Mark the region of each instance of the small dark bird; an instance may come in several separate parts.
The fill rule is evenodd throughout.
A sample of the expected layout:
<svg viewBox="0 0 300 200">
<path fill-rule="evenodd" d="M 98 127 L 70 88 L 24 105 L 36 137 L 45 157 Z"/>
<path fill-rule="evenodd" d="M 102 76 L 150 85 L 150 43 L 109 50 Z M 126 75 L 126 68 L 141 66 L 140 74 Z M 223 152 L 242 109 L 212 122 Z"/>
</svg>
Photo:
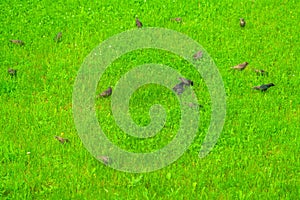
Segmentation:
<svg viewBox="0 0 300 200">
<path fill-rule="evenodd" d="M 10 42 L 21 46 L 25 44 L 22 40 L 10 40 Z"/>
<path fill-rule="evenodd" d="M 98 98 L 103 97 L 107 97 L 111 95 L 112 93 L 112 89 L 110 86 L 109 88 L 98 95 Z"/>
<path fill-rule="evenodd" d="M 136 25 L 138 28 L 142 28 L 143 25 L 141 21 L 137 18 L 136 19 Z"/>
<path fill-rule="evenodd" d="M 173 91 L 177 93 L 178 95 L 182 94 L 184 90 L 184 85 L 186 85 L 182 82 L 180 82 L 180 83 L 176 85 L 173 87 Z"/>
<path fill-rule="evenodd" d="M 203 57 L 203 52 L 201 51 L 199 51 L 197 52 L 193 55 L 193 57 L 196 61 L 197 60 Z"/>
<path fill-rule="evenodd" d="M 59 142 L 63 144 L 69 142 L 69 139 L 60 137 L 61 136 L 55 136 L 55 140 L 56 138 Z"/>
<path fill-rule="evenodd" d="M 54 37 L 54 41 L 59 42 L 61 41 L 62 37 L 62 32 L 61 32 L 57 33 L 58 34 Z"/>
<path fill-rule="evenodd" d="M 185 84 L 183 85 L 189 86 L 193 86 L 193 81 L 192 81 L 188 79 L 182 78 L 184 77 L 179 77 L 179 80 L 183 83 Z"/>
<path fill-rule="evenodd" d="M 240 26 L 243 27 L 247 24 L 246 23 L 244 19 L 242 18 L 240 18 Z"/>
<path fill-rule="evenodd" d="M 268 74 L 269 73 L 264 70 L 260 69 L 254 69 L 254 71 L 255 71 L 257 75 L 259 75 L 263 76 Z"/>
<path fill-rule="evenodd" d="M 257 90 L 264 91 L 268 90 L 270 87 L 275 86 L 273 83 L 268 83 L 270 84 L 265 84 L 258 86 L 253 87 L 253 89 Z"/>
<path fill-rule="evenodd" d="M 105 165 L 109 165 L 107 164 L 111 163 L 111 159 L 107 156 L 98 156 L 97 158 L 101 160 Z"/>
<path fill-rule="evenodd" d="M 245 63 L 242 63 L 232 67 L 233 69 L 240 70 L 241 71 L 245 69 L 248 64 L 248 62 L 243 62 Z"/>
<path fill-rule="evenodd" d="M 12 77 L 17 76 L 17 70 L 11 68 L 7 70 L 9 71 L 8 72 L 11 76 Z"/>
</svg>

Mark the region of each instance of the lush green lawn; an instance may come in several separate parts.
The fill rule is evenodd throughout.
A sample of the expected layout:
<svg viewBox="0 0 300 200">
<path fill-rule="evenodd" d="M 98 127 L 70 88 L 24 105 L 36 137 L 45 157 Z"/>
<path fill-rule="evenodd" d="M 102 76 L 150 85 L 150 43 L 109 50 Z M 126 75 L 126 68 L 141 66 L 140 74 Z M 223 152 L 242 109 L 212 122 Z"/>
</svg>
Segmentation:
<svg viewBox="0 0 300 200">
<path fill-rule="evenodd" d="M 139 0 L 130 2 L 120 1 L 48 1 L 14 1 L 2 0 L 0 4 L 1 13 L 0 40 L 0 126 L 0 199 L 163 199 L 297 199 L 300 195 L 300 97 L 300 74 L 299 57 L 300 53 L 299 22 L 300 2 L 295 0 L 265 1 L 205 1 L 189 3 L 174 0 L 169 2 Z M 115 85 L 122 74 L 138 65 L 146 63 L 160 63 L 171 66 L 195 82 L 194 89 L 201 104 L 199 130 L 197 137 L 187 152 L 173 164 L 155 172 L 138 174 L 126 173 L 109 168 L 98 161 L 86 150 L 76 131 L 72 110 L 72 92 L 77 73 L 86 56 L 98 45 L 109 37 L 127 30 L 136 29 L 135 21 L 137 15 L 146 27 L 162 27 L 172 29 L 185 34 L 200 43 L 214 60 L 224 81 L 227 107 L 225 125 L 217 144 L 207 157 L 199 160 L 198 153 L 210 121 L 211 107 L 210 97 L 204 82 L 187 62 L 174 55 L 156 50 L 145 50 L 133 52 L 116 60 L 103 76 L 103 82 L 99 83 L 98 92 Z M 148 111 L 151 104 L 159 103 L 168 108 L 169 121 L 159 135 L 147 141 L 133 138 L 122 132 L 115 123 L 109 107 L 111 98 L 97 100 L 96 107 L 99 120 L 108 136 L 115 144 L 134 152 L 146 152 L 161 148 L 169 142 L 176 133 L 179 110 L 175 95 L 170 91 L 151 85 L 143 87 L 133 95 L 131 111 L 134 120 L 143 125 L 149 123 Z M 251 87 L 271 82 L 276 85 L 264 93 L 250 89 Z M 229 67 L 245 61 L 249 62 L 249 66 L 243 71 L 233 71 Z M 57 134 L 69 139 L 70 143 L 62 144 L 53 138 Z M 257 76 L 252 69 L 263 69 L 269 72 L 269 76 Z M 9 43 L 9 39 L 19 39 L 25 42 L 24 47 Z M 8 68 L 18 69 L 17 77 L 11 78 L 7 72 Z M 63 34 L 61 42 L 55 43 L 53 39 L 60 30 Z M 239 18 L 245 18 L 247 24 L 243 29 L 239 25 Z M 183 22 L 177 23 L 169 19 L 180 16 Z"/>
</svg>

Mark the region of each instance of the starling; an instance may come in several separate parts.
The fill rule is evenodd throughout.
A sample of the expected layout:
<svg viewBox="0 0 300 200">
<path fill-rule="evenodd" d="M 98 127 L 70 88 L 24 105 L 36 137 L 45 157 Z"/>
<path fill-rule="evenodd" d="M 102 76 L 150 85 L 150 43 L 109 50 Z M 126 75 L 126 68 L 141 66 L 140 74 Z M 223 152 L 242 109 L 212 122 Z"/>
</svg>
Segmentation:
<svg viewBox="0 0 300 200">
<path fill-rule="evenodd" d="M 58 34 L 54 37 L 54 41 L 59 42 L 61 41 L 62 37 L 62 32 L 61 32 L 57 33 Z"/>
<path fill-rule="evenodd" d="M 179 77 L 179 79 L 184 85 L 189 86 L 193 86 L 193 81 L 192 81 L 188 79 L 182 78 L 184 77 Z"/>
<path fill-rule="evenodd" d="M 64 144 L 65 143 L 70 141 L 66 138 L 63 138 L 59 136 L 55 136 L 55 140 L 56 138 L 60 143 Z"/>
<path fill-rule="evenodd" d="M 107 156 L 98 156 L 97 158 L 101 160 L 105 165 L 109 165 L 107 164 L 111 163 L 111 159 Z"/>
<path fill-rule="evenodd" d="M 142 28 L 143 25 L 141 21 L 137 18 L 136 19 L 136 25 L 138 28 Z"/>
<path fill-rule="evenodd" d="M 10 42 L 21 46 L 25 44 L 22 40 L 10 40 Z"/>
<path fill-rule="evenodd" d="M 193 57 L 196 61 L 197 60 L 203 57 L 203 52 L 201 51 L 199 51 L 197 52 L 193 55 Z"/>
<path fill-rule="evenodd" d="M 109 88 L 98 95 L 98 99 L 100 97 L 107 97 L 111 95 L 112 93 L 112 89 L 110 86 Z"/>
<path fill-rule="evenodd" d="M 177 93 L 179 95 L 183 93 L 184 89 L 184 87 L 185 83 L 181 82 L 180 83 L 173 87 L 173 91 Z"/>
<path fill-rule="evenodd" d="M 262 91 L 266 91 L 268 89 L 273 86 L 276 86 L 272 83 L 268 83 L 270 84 L 264 84 L 260 86 L 257 86 L 253 87 L 253 89 Z"/>
<path fill-rule="evenodd" d="M 269 73 L 264 70 L 260 69 L 256 69 L 253 71 L 255 71 L 257 75 L 259 75 L 263 76 L 268 74 Z"/>
<path fill-rule="evenodd" d="M 8 72 L 11 76 L 12 77 L 16 76 L 17 74 L 17 70 L 11 68 L 7 70 L 9 71 Z"/>
<path fill-rule="evenodd" d="M 241 71 L 245 69 L 248 64 L 248 62 L 243 62 L 245 63 L 242 63 L 232 67 L 233 69 L 240 70 Z"/>
<path fill-rule="evenodd" d="M 246 23 L 244 19 L 242 18 L 240 18 L 240 26 L 243 27 L 247 24 Z"/>
</svg>

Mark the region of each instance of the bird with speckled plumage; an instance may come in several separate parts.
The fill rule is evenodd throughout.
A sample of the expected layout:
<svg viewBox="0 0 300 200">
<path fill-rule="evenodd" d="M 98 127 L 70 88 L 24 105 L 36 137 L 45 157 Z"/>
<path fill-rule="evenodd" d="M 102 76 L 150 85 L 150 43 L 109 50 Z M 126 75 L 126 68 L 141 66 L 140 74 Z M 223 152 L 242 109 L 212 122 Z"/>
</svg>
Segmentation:
<svg viewBox="0 0 300 200">
<path fill-rule="evenodd" d="M 262 92 L 266 91 L 271 87 L 276 86 L 272 83 L 268 83 L 270 84 L 265 84 L 258 86 L 253 87 L 253 89 L 262 91 Z"/>
<path fill-rule="evenodd" d="M 107 97 L 111 95 L 112 93 L 112 88 L 111 87 L 107 87 L 109 88 L 98 95 L 98 98 L 103 97 Z"/>
</svg>

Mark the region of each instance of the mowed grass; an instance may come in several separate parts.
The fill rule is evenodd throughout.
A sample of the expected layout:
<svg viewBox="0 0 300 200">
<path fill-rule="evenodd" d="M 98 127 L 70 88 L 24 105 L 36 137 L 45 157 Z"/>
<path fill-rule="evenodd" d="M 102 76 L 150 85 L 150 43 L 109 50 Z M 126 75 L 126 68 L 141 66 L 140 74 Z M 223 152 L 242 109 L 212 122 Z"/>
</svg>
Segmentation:
<svg viewBox="0 0 300 200">
<path fill-rule="evenodd" d="M 300 124 L 300 90 L 299 85 L 300 69 L 299 62 L 300 28 L 298 24 L 300 5 L 299 1 L 231 1 L 227 0 L 218 2 L 207 1 L 195 2 L 173 1 L 91 1 L 11 1 L 3 0 L 0 4 L 1 13 L 0 40 L 0 115 L 0 164 L 0 198 L 5 199 L 297 199 L 300 195 Z M 187 62 L 174 55 L 164 52 L 152 50 L 132 52 L 120 58 L 108 68 L 97 88 L 97 94 L 110 86 L 114 86 L 122 75 L 137 65 L 156 62 L 173 67 L 185 76 L 192 79 L 195 83 L 194 89 L 201 105 L 199 131 L 194 142 L 185 154 L 174 163 L 160 170 L 149 173 L 136 174 L 121 172 L 107 167 L 94 158 L 85 148 L 77 133 L 73 119 L 72 106 L 72 97 L 73 85 L 81 65 L 87 55 L 98 45 L 106 39 L 124 31 L 136 28 L 134 20 L 137 15 L 146 27 L 162 27 L 172 29 L 185 34 L 200 43 L 214 60 L 223 79 L 226 93 L 227 113 L 224 127 L 217 144 L 207 157 L 199 160 L 198 153 L 210 121 L 211 105 L 209 94 L 204 82 Z M 179 126 L 178 122 L 180 111 L 175 94 L 161 87 L 150 85 L 142 88 L 133 95 L 131 106 L 133 120 L 142 125 L 146 125 L 150 122 L 147 114 L 152 103 L 161 103 L 165 108 L 169 118 L 164 129 L 150 141 L 135 139 L 122 132 L 115 123 L 110 108 L 110 98 L 97 100 L 95 105 L 100 123 L 110 139 L 122 148 L 135 152 L 148 152 L 162 147 L 172 140 Z M 264 93 L 252 90 L 251 87 L 271 82 L 276 85 Z M 229 67 L 245 61 L 249 62 L 249 66 L 243 71 L 233 71 Z M 56 134 L 70 139 L 70 143 L 62 144 L 53 138 Z M 257 76 L 251 69 L 263 69 L 269 72 L 269 76 Z M 8 68 L 18 69 L 18 77 L 11 78 L 7 72 Z M 10 44 L 9 39 L 19 39 L 25 42 L 24 46 Z M 55 43 L 53 39 L 60 30 L 63 34 L 61 42 Z M 239 25 L 239 18 L 245 18 L 247 24 L 243 29 Z M 170 20 L 175 17 L 182 17 L 181 24 Z"/>
</svg>

